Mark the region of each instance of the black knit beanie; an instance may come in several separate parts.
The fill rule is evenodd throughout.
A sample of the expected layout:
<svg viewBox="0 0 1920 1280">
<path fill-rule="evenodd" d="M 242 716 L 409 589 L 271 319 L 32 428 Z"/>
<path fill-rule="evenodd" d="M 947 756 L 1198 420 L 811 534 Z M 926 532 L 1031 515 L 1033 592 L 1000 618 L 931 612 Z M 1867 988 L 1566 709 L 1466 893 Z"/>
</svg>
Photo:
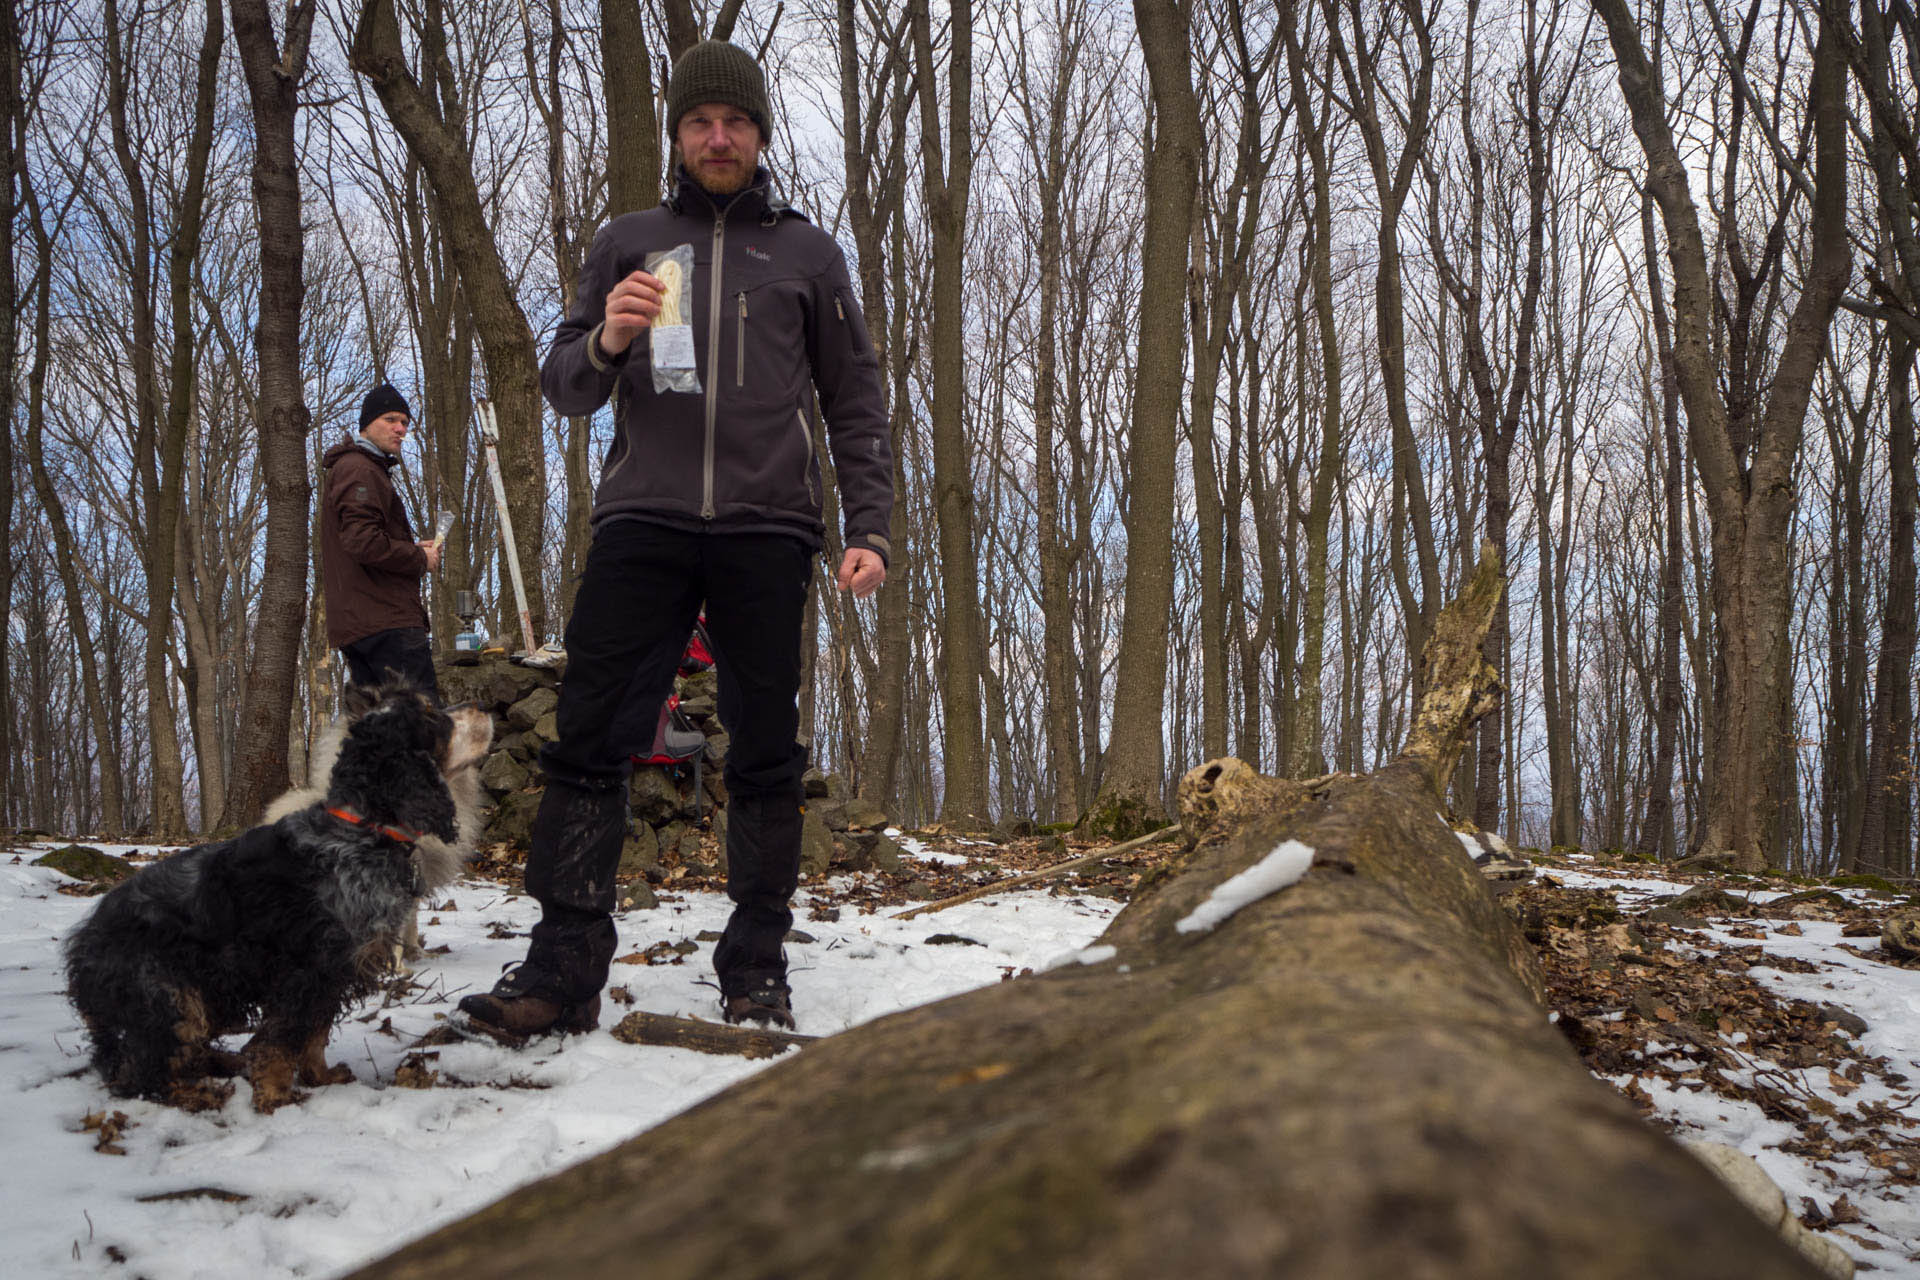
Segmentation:
<svg viewBox="0 0 1920 1280">
<path fill-rule="evenodd" d="M 692 109 L 706 103 L 722 103 L 744 110 L 760 128 L 763 144 L 772 138 L 770 103 L 762 70 L 747 51 L 726 41 L 707 40 L 691 46 L 673 66 L 667 94 L 668 138 L 676 138 L 679 120 Z"/>
<path fill-rule="evenodd" d="M 384 414 L 396 411 L 405 414 L 411 419 L 412 415 L 408 403 L 395 388 L 387 384 L 381 384 L 373 389 L 364 400 L 359 417 L 359 428 L 363 431 L 371 423 Z"/>
</svg>

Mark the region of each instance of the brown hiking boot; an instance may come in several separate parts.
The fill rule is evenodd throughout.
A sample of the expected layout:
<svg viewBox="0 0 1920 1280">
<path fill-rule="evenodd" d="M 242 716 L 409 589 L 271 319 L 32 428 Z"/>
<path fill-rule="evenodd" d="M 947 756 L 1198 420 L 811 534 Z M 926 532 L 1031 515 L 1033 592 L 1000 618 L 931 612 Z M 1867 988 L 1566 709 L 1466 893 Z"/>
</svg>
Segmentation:
<svg viewBox="0 0 1920 1280">
<path fill-rule="evenodd" d="M 793 1031 L 797 1024 L 791 1009 L 791 995 L 787 984 L 780 978 L 768 976 L 749 980 L 742 992 L 722 997 L 722 1017 L 728 1024 L 751 1022 Z"/>
<path fill-rule="evenodd" d="M 553 999 L 540 991 L 539 975 L 529 973 L 523 964 L 505 975 L 490 993 L 470 995 L 461 999 L 449 1024 L 462 1033 L 475 1033 L 514 1048 L 522 1047 L 534 1038 L 549 1034 L 583 1033 L 597 1027 L 601 1001 L 597 994 L 582 1003 L 568 1003 Z"/>
</svg>

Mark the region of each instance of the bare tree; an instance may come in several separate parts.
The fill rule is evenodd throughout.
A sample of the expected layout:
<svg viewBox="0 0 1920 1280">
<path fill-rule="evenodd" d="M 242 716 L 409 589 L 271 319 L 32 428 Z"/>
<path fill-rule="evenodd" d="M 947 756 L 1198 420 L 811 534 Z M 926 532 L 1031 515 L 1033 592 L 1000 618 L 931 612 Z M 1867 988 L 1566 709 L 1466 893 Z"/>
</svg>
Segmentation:
<svg viewBox="0 0 1920 1280">
<path fill-rule="evenodd" d="M 254 416 L 267 503 L 263 593 L 247 648 L 248 660 L 234 745 L 234 770 L 220 827 L 246 826 L 288 782 L 287 747 L 307 598 L 308 513 L 312 488 L 306 464 L 306 439 L 311 423 L 300 367 L 300 318 L 304 297 L 304 242 L 295 124 L 296 92 L 304 73 L 316 7 L 313 0 L 298 0 L 286 10 L 284 34 L 277 43 L 266 0 L 232 0 L 235 37 L 253 108 L 255 154 L 253 188 L 259 239 L 260 302 L 256 329 L 259 387 Z"/>
<path fill-rule="evenodd" d="M 1098 797 L 1083 824 L 1121 838 L 1164 821 L 1166 811 L 1163 719 L 1169 648 L 1167 619 L 1173 603 L 1172 523 L 1179 408 L 1183 388 L 1186 346 L 1184 326 L 1140 323 L 1131 428 L 1128 445 L 1129 489 L 1125 523 L 1127 546 L 1123 621 L 1112 706 L 1112 734 Z M 1139 305 L 1142 318 L 1167 316 L 1184 300 L 1187 253 L 1203 138 L 1192 79 L 1190 12 L 1179 0 L 1134 0 L 1134 15 L 1150 79 L 1154 113 L 1146 164 L 1145 221 L 1139 278 Z"/>
<path fill-rule="evenodd" d="M 1712 515 L 1712 577 L 1717 671 L 1712 758 L 1700 845 L 1711 851 L 1729 850 L 1749 870 L 1765 865 L 1781 800 L 1778 767 L 1786 732 L 1782 712 L 1789 649 L 1786 623 L 1793 591 L 1788 537 L 1795 506 L 1793 479 L 1811 387 L 1848 274 L 1850 257 L 1845 218 L 1846 182 L 1845 54 L 1824 25 L 1815 46 L 1807 99 L 1815 160 L 1809 224 L 1812 259 L 1785 334 L 1764 404 L 1729 405 L 1712 348 L 1714 294 L 1698 215 L 1667 117 L 1665 89 L 1653 76 L 1626 0 L 1595 0 L 1616 56 L 1620 84 L 1648 165 L 1647 184 L 1661 209 L 1674 273 L 1674 360 L 1706 502 Z"/>
<path fill-rule="evenodd" d="M 911 25 L 920 113 L 922 185 L 933 237 L 932 315 L 930 340 L 933 368 L 931 419 L 939 556 L 944 602 L 942 683 L 944 791 L 939 820 L 957 829 L 983 828 L 989 821 L 981 699 L 984 652 L 976 569 L 972 469 L 965 429 L 964 257 L 973 161 L 973 25 L 971 0 L 953 2 L 947 32 L 947 109 L 944 130 L 938 104 L 939 70 L 927 0 L 914 0 Z"/>
<path fill-rule="evenodd" d="M 1406 381 L 1406 340 L 1399 218 L 1428 137 L 1436 56 L 1432 31 L 1441 0 L 1426 9 L 1422 0 L 1392 0 L 1370 32 L 1359 0 L 1347 0 L 1346 17 L 1352 28 L 1351 41 L 1343 28 L 1339 0 L 1320 0 L 1328 39 L 1349 94 L 1345 105 L 1361 133 L 1379 204 L 1375 270 L 1375 303 L 1379 356 L 1393 441 L 1394 580 L 1400 598 L 1409 655 L 1421 652 L 1441 596 L 1439 564 L 1419 447 L 1413 432 Z M 1382 77 L 1384 66 L 1396 56 L 1408 80 L 1403 102 Z M 1401 533 L 1410 532 L 1419 584 L 1417 598 L 1408 574 Z M 1398 125 L 1398 155 L 1389 152 L 1388 118 Z M 1419 699 L 1421 678 L 1416 666 L 1412 692 Z M 1410 63 L 1404 42 L 1414 41 Z"/>
<path fill-rule="evenodd" d="M 601 76 L 607 116 L 607 216 L 649 208 L 658 201 L 661 191 L 662 156 L 647 34 L 638 0 L 599 0 Z M 557 7 L 554 29 L 559 30 Z"/>
<path fill-rule="evenodd" d="M 488 386 L 502 429 L 502 466 L 516 542 L 532 560 L 522 569 L 535 639 L 547 631 L 548 618 L 542 574 L 536 571 L 546 534 L 546 465 L 536 359 L 531 330 L 512 287 L 480 195 L 464 136 L 445 119 L 406 64 L 393 0 L 366 0 L 358 17 L 351 53 L 352 68 L 372 83 L 389 118 L 432 185 L 482 351 Z M 424 17 L 428 54 L 424 61 L 435 76 L 442 101 L 452 94 L 444 52 L 436 58 L 432 50 L 444 40 L 439 0 L 429 0 Z"/>
</svg>

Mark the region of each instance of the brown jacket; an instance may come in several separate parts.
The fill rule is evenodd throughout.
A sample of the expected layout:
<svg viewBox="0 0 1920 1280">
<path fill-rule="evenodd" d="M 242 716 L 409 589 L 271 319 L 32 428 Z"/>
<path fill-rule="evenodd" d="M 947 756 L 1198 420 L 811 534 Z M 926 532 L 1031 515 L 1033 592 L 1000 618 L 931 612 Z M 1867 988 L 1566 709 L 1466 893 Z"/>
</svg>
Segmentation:
<svg viewBox="0 0 1920 1280">
<path fill-rule="evenodd" d="M 777 197 L 763 168 L 753 184 L 721 208 L 681 170 L 675 194 L 656 209 L 619 216 L 597 232 L 580 277 L 576 304 L 559 326 L 541 374 L 547 401 L 561 414 L 585 417 L 615 398 L 615 430 L 592 509 L 592 522 L 634 517 L 698 531 L 791 533 L 818 550 L 824 535 L 820 457 L 815 452 L 813 422 L 816 395 L 826 423 L 847 543 L 890 558 L 889 531 L 893 494 L 890 432 L 878 366 L 838 243 Z M 682 244 L 694 249 L 691 326 L 701 394 L 654 391 L 647 333 L 614 358 L 596 346 L 608 291 L 655 252 Z"/>
<path fill-rule="evenodd" d="M 418 590 L 427 565 L 389 473 L 399 459 L 379 455 L 349 438 L 324 454 L 321 547 L 329 645 L 337 648 L 384 630 L 430 626 Z"/>
</svg>

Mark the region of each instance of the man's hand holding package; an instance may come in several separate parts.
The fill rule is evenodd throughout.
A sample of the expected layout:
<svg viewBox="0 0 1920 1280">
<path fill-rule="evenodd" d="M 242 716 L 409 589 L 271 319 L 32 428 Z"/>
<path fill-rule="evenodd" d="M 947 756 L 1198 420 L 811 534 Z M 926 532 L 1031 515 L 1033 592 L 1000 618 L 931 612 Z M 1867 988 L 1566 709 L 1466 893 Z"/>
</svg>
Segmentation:
<svg viewBox="0 0 1920 1280">
<path fill-rule="evenodd" d="M 655 276 L 643 271 L 635 271 L 617 283 L 607 296 L 604 322 L 600 332 L 599 342 L 606 356 L 617 356 L 626 350 L 632 340 L 655 321 L 662 308 L 663 286 Z"/>
</svg>

